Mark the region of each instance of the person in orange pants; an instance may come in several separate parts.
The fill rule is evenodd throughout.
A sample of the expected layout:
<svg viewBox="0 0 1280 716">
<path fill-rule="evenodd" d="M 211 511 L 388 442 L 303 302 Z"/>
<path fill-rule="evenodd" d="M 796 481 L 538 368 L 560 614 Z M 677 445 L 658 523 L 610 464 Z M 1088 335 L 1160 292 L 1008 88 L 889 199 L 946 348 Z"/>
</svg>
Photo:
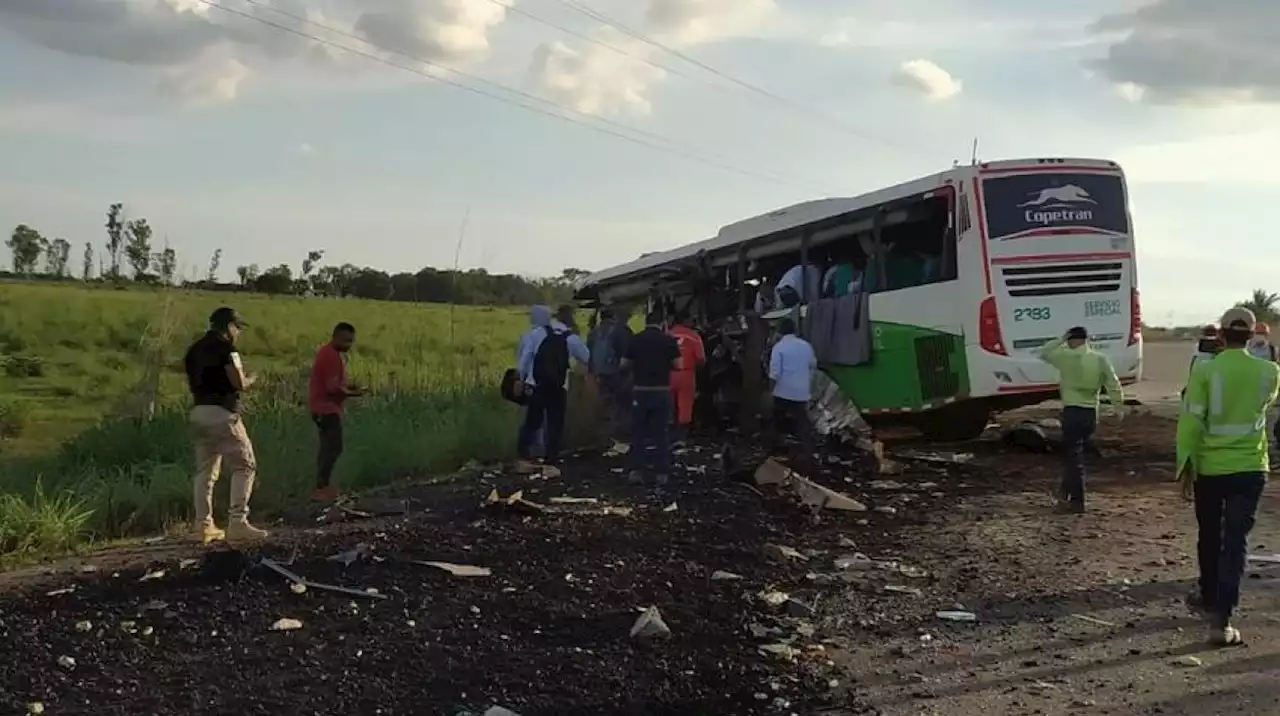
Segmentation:
<svg viewBox="0 0 1280 716">
<path fill-rule="evenodd" d="M 678 441 L 684 438 L 693 420 L 694 406 L 696 394 L 696 377 L 698 368 L 706 361 L 705 347 L 700 335 L 691 325 L 692 321 L 687 315 L 678 317 L 670 332 L 677 342 L 681 354 L 680 368 L 671 373 L 671 388 L 675 413 L 676 432 Z"/>
</svg>

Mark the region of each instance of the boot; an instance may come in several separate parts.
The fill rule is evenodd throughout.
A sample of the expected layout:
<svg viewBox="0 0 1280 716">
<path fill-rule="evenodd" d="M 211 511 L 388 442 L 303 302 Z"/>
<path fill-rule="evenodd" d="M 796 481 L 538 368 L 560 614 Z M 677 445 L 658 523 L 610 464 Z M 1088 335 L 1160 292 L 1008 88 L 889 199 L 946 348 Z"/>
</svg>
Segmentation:
<svg viewBox="0 0 1280 716">
<path fill-rule="evenodd" d="M 1244 641 L 1239 630 L 1232 626 L 1229 618 L 1221 615 L 1215 614 L 1210 617 L 1209 624 L 1209 641 L 1212 645 L 1221 647 L 1242 645 Z"/>
<path fill-rule="evenodd" d="M 201 544 L 208 544 L 226 540 L 226 532 L 218 527 L 210 520 L 195 526 L 192 531 L 192 536 L 193 540 Z"/>
<path fill-rule="evenodd" d="M 228 543 L 245 543 L 262 541 L 266 539 L 269 533 L 265 530 L 253 526 L 244 518 L 230 521 L 226 530 Z"/>
</svg>

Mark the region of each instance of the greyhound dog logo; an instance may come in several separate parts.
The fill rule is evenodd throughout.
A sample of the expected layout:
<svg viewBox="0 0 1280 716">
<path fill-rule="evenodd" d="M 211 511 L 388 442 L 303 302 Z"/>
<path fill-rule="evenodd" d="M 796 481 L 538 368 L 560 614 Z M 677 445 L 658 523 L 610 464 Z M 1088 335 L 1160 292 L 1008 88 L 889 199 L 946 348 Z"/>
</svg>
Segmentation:
<svg viewBox="0 0 1280 716">
<path fill-rule="evenodd" d="M 1098 203 L 1082 188 L 1071 183 L 1063 186 L 1046 188 L 1039 191 L 1030 193 L 1031 199 L 1018 205 L 1019 208 L 1034 207 L 1067 206 L 1084 203 L 1093 204 Z"/>
</svg>

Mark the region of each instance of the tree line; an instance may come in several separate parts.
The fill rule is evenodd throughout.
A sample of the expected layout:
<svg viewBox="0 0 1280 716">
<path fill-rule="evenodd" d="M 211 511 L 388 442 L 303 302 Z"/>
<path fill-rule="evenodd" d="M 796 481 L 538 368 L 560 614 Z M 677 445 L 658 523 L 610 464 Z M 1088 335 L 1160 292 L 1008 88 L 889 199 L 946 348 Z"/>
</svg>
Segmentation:
<svg viewBox="0 0 1280 716">
<path fill-rule="evenodd" d="M 212 253 L 203 277 L 179 277 L 177 252 L 165 238 L 161 248 L 153 244 L 154 232 L 146 218 L 127 219 L 123 203 L 112 203 L 106 212 L 105 236 L 100 245 L 85 241 L 78 270 L 72 263 L 72 243 L 64 238 L 48 238 L 26 223 L 15 226 L 6 243 L 12 255 L 12 277 L 124 284 L 130 283 L 211 290 L 244 291 L 276 295 L 348 297 L 382 300 L 488 305 L 510 305 L 565 302 L 571 297 L 574 284 L 589 272 L 569 267 L 556 277 L 533 278 L 509 274 L 491 274 L 481 268 L 462 271 L 425 268 L 418 271 L 393 273 L 347 263 L 339 265 L 323 265 L 324 249 L 309 250 L 296 270 L 285 263 L 263 269 L 255 263 L 235 267 L 236 282 L 220 282 L 223 254 L 220 248 Z"/>
</svg>

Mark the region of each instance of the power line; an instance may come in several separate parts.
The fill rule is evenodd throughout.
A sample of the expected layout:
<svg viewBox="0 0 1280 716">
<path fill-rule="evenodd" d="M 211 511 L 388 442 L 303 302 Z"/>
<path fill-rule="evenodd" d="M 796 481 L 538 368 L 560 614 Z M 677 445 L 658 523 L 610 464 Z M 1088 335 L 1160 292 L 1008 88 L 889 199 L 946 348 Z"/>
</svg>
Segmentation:
<svg viewBox="0 0 1280 716">
<path fill-rule="evenodd" d="M 265 18 L 220 4 L 214 0 L 195 0 L 202 4 L 326 46 L 417 75 L 428 80 L 501 102 L 648 148 L 673 154 L 686 159 L 742 175 L 777 183 L 801 187 L 806 185 L 783 177 L 742 168 L 714 157 L 708 157 L 669 138 L 621 123 L 594 116 L 570 107 L 510 87 L 396 50 L 389 51 L 412 60 L 491 87 L 501 92 L 555 108 L 557 112 L 461 82 L 429 73 L 419 68 L 396 62 L 385 57 L 329 40 Z M 373 45 L 369 41 L 357 35 L 267 5 L 257 0 L 242 0 L 246 3 L 334 33 L 354 38 L 363 43 Z M 591 121 L 581 121 L 560 113 L 567 112 L 584 117 Z M 592 122 L 619 127 L 620 132 Z"/>
<path fill-rule="evenodd" d="M 720 70 L 678 49 L 654 39 L 639 31 L 632 28 L 577 0 L 557 0 L 562 4 L 573 10 L 612 27 L 635 39 L 676 57 L 760 97 L 780 104 L 789 110 L 808 120 L 819 120 L 824 124 L 853 135 L 861 139 L 876 142 L 909 152 L 924 154 L 918 148 L 879 136 L 871 135 L 830 115 Z"/>
</svg>

